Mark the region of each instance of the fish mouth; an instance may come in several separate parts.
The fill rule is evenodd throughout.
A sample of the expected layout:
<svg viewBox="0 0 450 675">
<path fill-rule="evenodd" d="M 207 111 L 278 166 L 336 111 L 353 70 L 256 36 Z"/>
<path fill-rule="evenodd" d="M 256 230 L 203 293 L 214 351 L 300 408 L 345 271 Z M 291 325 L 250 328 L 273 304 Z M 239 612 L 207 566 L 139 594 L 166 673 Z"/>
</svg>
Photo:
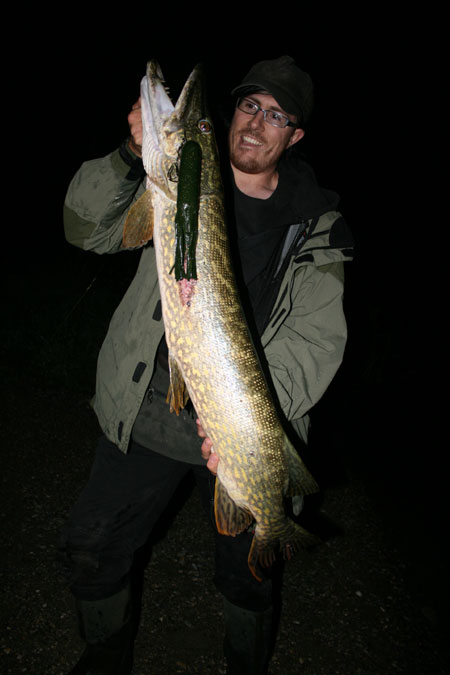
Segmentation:
<svg viewBox="0 0 450 675">
<path fill-rule="evenodd" d="M 151 140 L 154 149 L 158 149 L 163 155 L 175 158 L 183 142 L 190 139 L 191 135 L 190 130 L 195 129 L 200 119 L 205 116 L 205 99 L 203 69 L 201 64 L 196 65 L 185 83 L 175 105 L 168 94 L 161 68 L 156 60 L 151 60 L 147 66 L 147 72 L 141 84 L 141 96 L 144 100 L 146 113 L 143 119 L 147 137 Z"/>
<path fill-rule="evenodd" d="M 147 65 L 146 75 L 141 82 L 141 109 L 143 129 L 142 158 L 147 177 L 147 182 L 159 187 L 168 197 L 174 198 L 176 191 L 176 174 L 181 148 L 186 142 L 195 138 L 200 120 L 206 116 L 206 99 L 203 70 L 200 63 L 194 68 L 186 81 L 175 105 L 171 99 L 167 89 L 161 68 L 156 60 L 150 60 Z"/>
</svg>

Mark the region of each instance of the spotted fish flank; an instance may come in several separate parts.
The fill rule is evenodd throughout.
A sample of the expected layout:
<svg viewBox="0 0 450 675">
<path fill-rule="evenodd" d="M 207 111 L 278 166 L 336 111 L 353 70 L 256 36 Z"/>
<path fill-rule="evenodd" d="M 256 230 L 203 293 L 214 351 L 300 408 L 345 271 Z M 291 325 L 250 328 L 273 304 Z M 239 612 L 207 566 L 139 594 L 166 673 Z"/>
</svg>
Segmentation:
<svg viewBox="0 0 450 675">
<path fill-rule="evenodd" d="M 261 578 L 259 567 L 270 565 L 279 546 L 287 558 L 299 544 L 310 544 L 315 538 L 285 516 L 284 497 L 317 492 L 317 485 L 287 437 L 280 422 L 247 327 L 238 296 L 229 253 L 219 164 L 212 124 L 207 112 L 201 67 L 197 66 L 189 77 L 175 106 L 167 94 L 159 64 L 151 61 L 141 85 L 141 97 L 143 128 L 143 161 L 147 176 L 147 191 L 131 210 L 124 229 L 124 247 L 140 246 L 153 236 L 156 255 L 171 378 L 169 401 L 176 414 L 190 397 L 203 427 L 220 459 L 215 490 L 215 515 L 219 533 L 234 536 L 255 523 L 255 532 L 249 556 L 249 567 L 256 578 Z M 182 151 L 188 143 L 201 149 L 187 175 L 195 172 L 199 161 L 198 186 L 190 186 L 180 202 L 181 181 L 184 171 Z M 196 232 L 192 231 L 193 223 L 180 227 L 180 210 L 189 210 L 197 200 Z M 180 259 L 176 260 L 181 240 L 186 236 Z M 195 248 L 189 245 L 195 239 Z"/>
</svg>

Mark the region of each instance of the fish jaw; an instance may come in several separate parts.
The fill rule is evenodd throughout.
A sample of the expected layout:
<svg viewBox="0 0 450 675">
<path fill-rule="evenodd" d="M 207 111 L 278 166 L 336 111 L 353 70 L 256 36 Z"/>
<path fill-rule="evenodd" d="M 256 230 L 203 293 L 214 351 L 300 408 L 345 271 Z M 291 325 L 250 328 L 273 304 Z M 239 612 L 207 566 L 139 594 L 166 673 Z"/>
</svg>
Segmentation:
<svg viewBox="0 0 450 675">
<path fill-rule="evenodd" d="M 147 177 L 147 186 L 150 190 L 153 187 L 159 188 L 169 198 L 176 199 L 177 188 L 176 177 L 176 170 L 181 149 L 186 140 L 196 140 L 196 130 L 203 113 L 205 97 L 201 65 L 195 67 L 186 82 L 174 106 L 165 87 L 163 74 L 157 61 L 153 60 L 147 64 L 146 76 L 141 80 L 141 108 L 143 129 L 142 158 Z"/>
</svg>

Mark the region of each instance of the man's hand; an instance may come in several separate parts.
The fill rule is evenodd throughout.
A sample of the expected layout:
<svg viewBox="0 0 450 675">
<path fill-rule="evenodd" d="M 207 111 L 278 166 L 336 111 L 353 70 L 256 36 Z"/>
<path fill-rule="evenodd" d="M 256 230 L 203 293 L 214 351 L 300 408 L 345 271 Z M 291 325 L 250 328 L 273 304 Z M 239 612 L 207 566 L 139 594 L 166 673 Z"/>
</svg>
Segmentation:
<svg viewBox="0 0 450 675">
<path fill-rule="evenodd" d="M 200 423 L 198 419 L 196 420 L 197 426 L 197 432 L 200 438 L 204 438 L 201 448 L 201 454 L 203 459 L 207 460 L 207 467 L 215 476 L 217 472 L 217 467 L 219 460 L 217 454 L 213 451 L 212 442 L 210 438 L 208 438 Z"/>
<path fill-rule="evenodd" d="M 138 157 L 142 157 L 142 144 L 143 132 L 141 114 L 141 99 L 140 98 L 133 104 L 132 109 L 128 116 L 128 125 L 129 123 L 131 137 L 129 141 L 129 147 Z"/>
</svg>

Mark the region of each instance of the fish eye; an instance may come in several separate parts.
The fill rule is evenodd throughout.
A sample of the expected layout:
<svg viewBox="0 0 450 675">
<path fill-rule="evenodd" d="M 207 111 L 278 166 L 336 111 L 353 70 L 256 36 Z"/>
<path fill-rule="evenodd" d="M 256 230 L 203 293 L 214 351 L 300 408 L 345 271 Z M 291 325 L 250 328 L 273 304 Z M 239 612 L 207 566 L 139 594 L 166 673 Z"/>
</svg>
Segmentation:
<svg viewBox="0 0 450 675">
<path fill-rule="evenodd" d="M 202 133 L 210 133 L 212 130 L 212 126 L 209 120 L 207 119 L 200 119 L 198 122 L 198 127 Z"/>
</svg>

